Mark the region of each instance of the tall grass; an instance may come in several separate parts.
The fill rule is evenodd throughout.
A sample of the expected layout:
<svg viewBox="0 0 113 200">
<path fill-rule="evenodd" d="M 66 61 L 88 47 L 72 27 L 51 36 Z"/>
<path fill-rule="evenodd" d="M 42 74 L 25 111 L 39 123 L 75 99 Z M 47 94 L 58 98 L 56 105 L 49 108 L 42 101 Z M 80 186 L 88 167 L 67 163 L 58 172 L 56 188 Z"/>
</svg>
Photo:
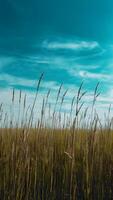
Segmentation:
<svg viewBox="0 0 113 200">
<path fill-rule="evenodd" d="M 88 119 L 88 106 L 82 111 L 84 103 L 83 99 L 87 92 L 83 90 L 83 82 L 81 85 L 71 103 L 71 109 L 67 119 L 64 114 L 62 121 L 62 108 L 67 91 L 64 92 L 61 98 L 59 110 L 57 109 L 57 105 L 60 99 L 62 84 L 60 87 L 57 94 L 56 100 L 52 114 L 52 121 L 50 127 L 45 123 L 46 119 L 46 112 L 50 91 L 49 90 L 42 103 L 41 112 L 41 116 L 36 125 L 33 125 L 33 117 L 35 110 L 35 105 L 38 98 L 38 92 L 43 75 L 41 75 L 38 84 L 36 94 L 34 98 L 33 104 L 26 108 L 26 94 L 22 102 L 22 93 L 19 94 L 19 111 L 17 114 L 17 123 L 13 123 L 14 119 L 14 112 L 15 92 L 13 89 L 10 118 L 7 113 L 3 113 L 3 105 L 0 106 L 0 121 L 1 125 L 0 132 L 0 200 L 77 200 L 109 200 L 113 199 L 113 141 L 112 120 L 110 120 L 110 106 L 109 108 L 106 122 L 106 126 L 104 126 L 95 110 L 95 106 L 96 100 L 99 95 L 99 83 L 95 88 L 93 101 L 90 116 Z M 72 115 L 75 104 L 75 116 Z M 30 112 L 28 120 L 26 122 L 28 111 Z M 8 121 L 10 121 L 10 126 L 8 125 Z M 50 108 L 49 110 L 49 117 L 50 115 Z M 23 108 L 21 111 L 21 105 Z"/>
</svg>

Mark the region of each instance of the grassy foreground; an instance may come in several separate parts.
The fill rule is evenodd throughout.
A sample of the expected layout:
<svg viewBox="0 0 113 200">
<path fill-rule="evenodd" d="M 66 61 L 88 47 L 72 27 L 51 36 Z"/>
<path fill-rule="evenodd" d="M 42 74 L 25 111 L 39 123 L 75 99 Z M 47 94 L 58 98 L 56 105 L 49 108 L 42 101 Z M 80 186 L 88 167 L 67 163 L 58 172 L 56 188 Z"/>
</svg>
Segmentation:
<svg viewBox="0 0 113 200">
<path fill-rule="evenodd" d="M 61 130 L 39 129 L 31 129 L 29 135 L 23 134 L 23 129 L 1 129 L 0 132 L 0 199 L 21 200 L 41 199 L 46 200 L 80 199 L 93 200 L 113 199 L 113 133 L 108 131 L 92 133 L 88 132 L 84 130 L 80 130 L 76 133 L 75 129 L 74 156 L 73 158 L 72 139 L 72 135 L 71 130 Z"/>
<path fill-rule="evenodd" d="M 33 125 L 33 115 L 35 110 L 35 106 L 38 96 L 38 92 L 42 76 L 39 80 L 35 97 L 30 109 L 30 113 L 27 123 L 26 119 L 28 108 L 26 108 L 26 94 L 23 103 L 21 99 L 21 91 L 19 98 L 19 111 L 16 115 L 18 121 L 13 124 L 14 117 L 11 110 L 11 117 L 8 118 L 7 112 L 4 116 L 1 103 L 0 108 L 0 154 L 0 200 L 113 200 L 113 140 L 112 119 L 109 118 L 110 112 L 110 107 L 109 109 L 105 126 L 103 126 L 95 110 L 95 104 L 96 100 L 99 95 L 98 88 L 98 83 L 95 89 L 90 115 L 90 118 L 87 117 L 87 107 L 82 113 L 81 111 L 84 103 L 81 100 L 87 92 L 82 92 L 82 83 L 76 95 L 72 100 L 71 109 L 68 120 L 71 124 L 67 128 L 64 117 L 64 124 L 61 120 L 61 111 L 65 96 L 67 92 L 66 90 L 61 99 L 60 108 L 56 110 L 62 86 L 60 87 L 56 98 L 56 102 L 53 110 L 52 119 L 52 124 L 49 126 L 44 125 L 46 120 L 45 116 L 45 112 L 48 102 L 50 90 L 42 103 L 41 113 L 41 117 L 37 124 Z M 15 95 L 13 90 L 12 103 L 12 109 L 13 109 L 15 101 Z M 75 115 L 72 120 L 72 111 L 74 110 Z M 22 114 L 21 123 L 19 122 L 21 112 Z M 23 109 L 21 111 L 21 103 Z"/>
</svg>

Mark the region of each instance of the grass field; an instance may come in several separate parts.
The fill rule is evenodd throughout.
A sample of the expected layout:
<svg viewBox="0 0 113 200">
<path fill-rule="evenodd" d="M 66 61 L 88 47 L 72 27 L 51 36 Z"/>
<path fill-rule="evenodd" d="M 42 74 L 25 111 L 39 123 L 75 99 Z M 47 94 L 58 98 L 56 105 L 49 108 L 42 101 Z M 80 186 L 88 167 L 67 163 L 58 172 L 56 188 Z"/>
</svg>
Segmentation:
<svg viewBox="0 0 113 200">
<path fill-rule="evenodd" d="M 45 103 L 42 107 L 42 113 L 40 121 L 33 128 L 32 123 L 32 117 L 36 102 L 38 98 L 38 92 L 42 76 L 39 80 L 36 93 L 27 125 L 23 123 L 21 126 L 12 126 L 12 119 L 10 119 L 10 127 L 7 127 L 6 120 L 6 116 L 2 121 L 2 125 L 0 131 L 0 200 L 113 200 L 113 134 L 111 121 L 108 121 L 106 126 L 101 123 L 97 114 L 97 113 L 93 115 L 96 100 L 99 95 L 98 88 L 98 83 L 94 92 L 94 97 L 91 110 L 91 116 L 89 126 L 80 126 L 79 122 L 80 118 L 79 116 L 81 112 L 83 104 L 81 100 L 84 96 L 86 92 L 82 92 L 82 83 L 76 95 L 76 105 L 75 116 L 71 125 L 67 127 L 66 126 L 56 127 L 53 124 L 58 122 L 54 121 L 51 127 L 43 126 L 43 118 L 45 105 L 47 105 L 47 100 L 49 95 L 47 95 Z M 60 87 L 56 100 L 55 108 L 58 101 L 61 88 Z M 84 109 L 84 121 L 87 115 L 87 109 Z M 62 96 L 61 106 L 63 103 L 66 92 Z M 12 105 L 14 104 L 14 92 L 13 90 Z M 53 109 L 53 119 L 57 110 Z M 19 101 L 21 103 L 21 92 Z M 25 103 L 24 101 L 23 109 L 25 109 Z M 110 108 L 108 112 L 110 112 Z"/>
</svg>

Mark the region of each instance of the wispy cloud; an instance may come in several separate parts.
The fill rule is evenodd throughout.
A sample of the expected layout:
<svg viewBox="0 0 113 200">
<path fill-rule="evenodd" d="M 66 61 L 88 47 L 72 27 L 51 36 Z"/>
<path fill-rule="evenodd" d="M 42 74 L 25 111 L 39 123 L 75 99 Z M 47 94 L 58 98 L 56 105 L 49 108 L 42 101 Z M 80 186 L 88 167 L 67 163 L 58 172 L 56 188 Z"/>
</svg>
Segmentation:
<svg viewBox="0 0 113 200">
<path fill-rule="evenodd" d="M 36 89 L 37 85 L 37 80 L 31 80 L 23 78 L 17 77 L 10 75 L 2 73 L 2 76 L 0 76 L 0 81 L 6 81 L 8 85 L 8 89 L 9 87 L 12 88 L 18 85 L 18 87 L 19 85 L 21 90 L 21 87 L 24 87 L 26 91 L 26 88 L 31 87 L 35 89 Z M 55 81 L 47 81 L 43 80 L 41 84 L 42 87 L 46 89 L 44 90 L 48 90 L 50 89 L 56 91 L 59 89 L 60 85 L 60 84 Z"/>
<path fill-rule="evenodd" d="M 94 41 L 90 42 L 84 41 L 80 41 L 66 42 L 68 41 L 64 42 L 58 42 L 60 41 L 50 42 L 46 40 L 46 41 L 43 42 L 42 47 L 45 48 L 53 50 L 60 50 L 58 49 L 67 50 L 84 50 L 82 49 L 91 50 L 97 48 L 98 48 L 101 46 L 97 43 L 99 42 Z"/>
<path fill-rule="evenodd" d="M 24 86 L 33 86 L 37 83 L 33 80 L 30 80 L 17 77 L 3 73 L 2 74 L 1 78 L 0 76 L 0 81 L 5 81 L 3 80 L 7 81 L 9 87 L 12 87 L 10 86 L 14 87 L 13 86 L 19 84 L 17 85 Z"/>
<path fill-rule="evenodd" d="M 113 78 L 111 74 L 105 73 L 107 74 L 103 73 L 99 72 L 100 73 L 96 72 L 93 72 L 95 73 L 84 70 L 78 69 L 69 69 L 68 71 L 71 76 L 73 76 L 78 77 L 78 76 L 84 79 L 91 79 L 103 81 L 108 81 L 113 80 Z"/>
<path fill-rule="evenodd" d="M 101 79 L 99 80 L 105 79 L 109 79 L 112 77 L 110 75 L 101 73 L 93 73 L 86 71 L 79 71 L 79 75 L 84 78 L 97 79 Z"/>
</svg>

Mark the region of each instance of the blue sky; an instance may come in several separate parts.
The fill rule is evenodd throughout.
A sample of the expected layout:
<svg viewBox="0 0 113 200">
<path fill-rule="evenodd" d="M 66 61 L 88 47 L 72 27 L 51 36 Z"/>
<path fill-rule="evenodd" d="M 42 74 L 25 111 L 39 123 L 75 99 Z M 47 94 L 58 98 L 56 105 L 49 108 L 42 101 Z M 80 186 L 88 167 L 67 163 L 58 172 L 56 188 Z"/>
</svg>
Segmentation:
<svg viewBox="0 0 113 200">
<path fill-rule="evenodd" d="M 50 87 L 54 92 L 62 82 L 65 88 L 72 89 L 79 87 L 79 86 L 83 79 L 85 87 L 89 94 L 93 92 L 94 88 L 99 80 L 103 99 L 103 103 L 107 102 L 107 104 L 111 102 L 113 93 L 112 87 L 113 81 L 113 0 L 51 0 L 46 1 L 42 0 L 0 0 L 0 85 L 1 91 L 13 88 L 18 90 L 27 91 L 29 94 L 36 90 L 36 82 L 41 73 L 44 72 L 44 79 L 41 90 L 46 92 Z"/>
</svg>

